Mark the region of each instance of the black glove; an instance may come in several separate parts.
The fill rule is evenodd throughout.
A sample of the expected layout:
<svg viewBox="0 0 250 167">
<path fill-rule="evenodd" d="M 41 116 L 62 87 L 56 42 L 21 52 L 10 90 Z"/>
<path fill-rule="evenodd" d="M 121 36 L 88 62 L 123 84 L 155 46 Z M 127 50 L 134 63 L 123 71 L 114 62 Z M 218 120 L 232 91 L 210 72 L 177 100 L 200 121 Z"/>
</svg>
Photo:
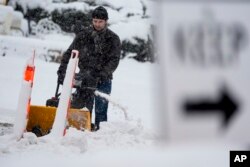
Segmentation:
<svg viewBox="0 0 250 167">
<path fill-rule="evenodd" d="M 81 88 L 82 87 L 83 88 L 96 89 L 97 85 L 97 80 L 92 76 L 88 76 L 86 77 L 82 80 Z"/>
<path fill-rule="evenodd" d="M 96 89 L 98 80 L 97 78 L 93 76 L 93 74 L 89 71 L 84 71 L 86 72 L 81 72 L 75 75 L 75 80 L 81 80 L 81 89 L 86 89 L 84 88 L 91 89 Z"/>
</svg>

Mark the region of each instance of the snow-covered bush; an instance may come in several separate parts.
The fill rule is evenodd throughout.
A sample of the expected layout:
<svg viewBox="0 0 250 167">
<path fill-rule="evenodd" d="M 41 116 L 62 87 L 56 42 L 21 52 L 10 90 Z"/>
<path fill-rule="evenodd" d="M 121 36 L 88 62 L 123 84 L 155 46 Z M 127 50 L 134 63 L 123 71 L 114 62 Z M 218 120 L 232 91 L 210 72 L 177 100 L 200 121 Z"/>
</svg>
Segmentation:
<svg viewBox="0 0 250 167">
<path fill-rule="evenodd" d="M 51 15 L 53 22 L 54 22 L 60 26 L 63 31 L 72 33 L 73 32 L 77 33 L 81 28 L 81 26 L 88 26 L 91 22 L 90 16 L 89 12 L 84 13 L 84 12 L 74 9 L 65 9 L 59 10 L 55 9 L 51 14 Z"/>
<path fill-rule="evenodd" d="M 121 58 L 127 57 L 126 56 L 130 53 L 134 53 L 134 56 L 130 56 L 130 58 L 134 58 L 136 60 L 140 62 L 154 62 L 155 60 L 153 43 L 152 39 L 148 36 L 148 39 L 146 40 L 139 38 L 135 37 L 134 40 L 138 41 L 135 43 L 133 43 L 128 40 L 123 40 L 122 43 L 122 51 Z"/>
<path fill-rule="evenodd" d="M 36 31 L 35 33 L 40 36 L 44 35 L 45 34 L 57 33 L 61 33 L 61 29 L 59 25 L 56 24 L 52 21 L 46 18 L 42 19 L 38 22 L 38 23 L 36 27 Z"/>
<path fill-rule="evenodd" d="M 1 6 L 0 4 L 0 34 L 9 35 L 24 36 L 26 36 L 28 33 L 28 26 L 27 22 L 24 18 L 23 14 L 21 12 L 15 11 L 11 7 L 7 6 Z"/>
</svg>

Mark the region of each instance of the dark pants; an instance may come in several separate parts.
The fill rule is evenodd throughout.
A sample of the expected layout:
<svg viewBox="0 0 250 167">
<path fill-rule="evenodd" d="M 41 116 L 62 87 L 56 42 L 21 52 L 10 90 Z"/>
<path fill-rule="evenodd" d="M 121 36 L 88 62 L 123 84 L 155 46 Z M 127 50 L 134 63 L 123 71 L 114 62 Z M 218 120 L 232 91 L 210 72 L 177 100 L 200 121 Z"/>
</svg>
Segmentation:
<svg viewBox="0 0 250 167">
<path fill-rule="evenodd" d="M 71 103 L 71 108 L 80 109 L 84 108 L 85 107 L 92 113 L 93 106 L 94 102 L 94 90 L 88 89 L 82 89 L 78 88 L 76 91 L 76 92 L 73 93 Z"/>
<path fill-rule="evenodd" d="M 107 121 L 107 115 L 108 105 L 108 101 L 104 98 L 99 96 L 95 96 L 95 123 L 98 123 L 103 121 Z M 106 94 L 110 94 L 111 92 L 112 85 L 112 81 L 109 79 L 107 80 L 105 80 L 99 83 L 98 82 L 97 89 L 98 91 Z"/>
<path fill-rule="evenodd" d="M 94 103 L 95 100 L 95 123 L 98 123 L 103 121 L 107 121 L 107 115 L 108 105 L 108 101 L 104 98 L 99 96 L 95 96 L 94 94 L 94 90 L 88 89 L 79 89 L 81 88 L 77 89 L 75 93 L 73 94 L 71 104 L 71 108 L 82 109 L 80 108 L 87 107 L 91 114 L 92 116 L 92 112 Z M 103 80 L 103 81 L 98 83 L 97 88 L 98 91 L 107 94 L 111 94 L 112 82 L 109 78 L 108 80 Z"/>
</svg>

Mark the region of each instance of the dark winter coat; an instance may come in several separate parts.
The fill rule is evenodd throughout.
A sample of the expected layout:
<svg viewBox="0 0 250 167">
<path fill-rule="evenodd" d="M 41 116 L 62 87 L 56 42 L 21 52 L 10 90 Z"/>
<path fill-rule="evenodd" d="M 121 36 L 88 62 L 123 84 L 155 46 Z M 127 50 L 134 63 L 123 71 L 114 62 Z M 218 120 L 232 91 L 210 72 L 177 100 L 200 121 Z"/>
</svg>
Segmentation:
<svg viewBox="0 0 250 167">
<path fill-rule="evenodd" d="M 121 46 L 120 40 L 118 36 L 113 32 L 107 28 L 99 32 L 94 30 L 92 26 L 87 28 L 83 29 L 84 30 L 77 34 L 74 40 L 64 54 L 62 59 L 61 64 L 58 70 L 58 75 L 65 74 L 66 69 L 70 58 L 71 52 L 74 49 L 78 50 L 80 54 L 79 55 L 79 62 L 78 64 L 80 71 L 79 73 L 84 75 L 87 74 L 99 80 L 112 79 L 112 74 L 118 66 L 120 58 Z"/>
</svg>

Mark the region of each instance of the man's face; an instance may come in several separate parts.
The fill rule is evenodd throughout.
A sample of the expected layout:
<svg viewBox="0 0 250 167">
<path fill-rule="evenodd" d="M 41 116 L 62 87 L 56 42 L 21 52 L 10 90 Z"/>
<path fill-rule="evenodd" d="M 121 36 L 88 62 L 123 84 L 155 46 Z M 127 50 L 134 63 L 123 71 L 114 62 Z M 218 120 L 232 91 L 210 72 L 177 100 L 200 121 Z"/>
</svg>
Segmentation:
<svg viewBox="0 0 250 167">
<path fill-rule="evenodd" d="M 93 25 L 95 29 L 95 30 L 99 31 L 103 30 L 106 26 L 107 21 L 106 20 L 93 18 L 92 21 Z"/>
</svg>

